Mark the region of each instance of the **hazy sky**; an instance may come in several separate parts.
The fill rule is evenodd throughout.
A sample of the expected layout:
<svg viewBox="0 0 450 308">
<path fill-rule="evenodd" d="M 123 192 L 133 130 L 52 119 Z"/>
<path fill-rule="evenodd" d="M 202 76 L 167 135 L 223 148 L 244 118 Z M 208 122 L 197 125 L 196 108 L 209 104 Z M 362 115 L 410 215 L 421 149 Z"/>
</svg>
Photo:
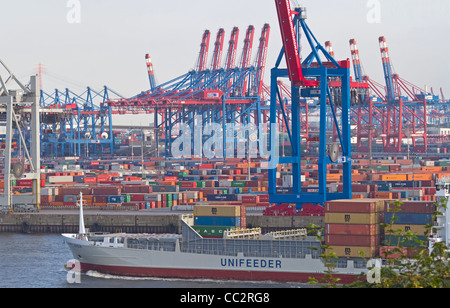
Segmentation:
<svg viewBox="0 0 450 308">
<path fill-rule="evenodd" d="M 56 88 L 63 89 L 67 87 L 80 94 L 87 85 L 98 89 L 105 84 L 126 96 L 132 96 L 149 88 L 144 55 L 149 52 L 153 61 L 158 82 L 164 82 L 186 73 L 194 67 L 199 52 L 202 34 L 205 29 L 211 30 L 211 52 L 217 29 L 225 28 L 227 43 L 233 26 L 238 26 L 240 31 L 238 60 L 241 52 L 246 29 L 251 24 L 255 26 L 254 55 L 262 26 L 268 22 L 271 26 L 266 78 L 281 48 L 280 33 L 273 0 L 161 0 L 81 0 L 80 23 L 69 23 L 67 18 L 72 8 L 67 8 L 68 0 L 0 0 L 0 26 L 3 32 L 0 48 L 0 58 L 25 82 L 39 62 L 45 65 L 49 75 L 44 75 L 44 90 L 51 92 Z M 450 79 L 446 76 L 450 67 L 447 57 L 450 46 L 448 35 L 450 28 L 450 0 L 297 0 L 308 9 L 308 24 L 318 39 L 323 43 L 330 39 L 338 60 L 350 58 L 349 39 L 356 38 L 366 74 L 380 83 L 384 83 L 378 40 L 379 35 L 386 37 L 395 71 L 404 78 L 421 87 L 427 85 L 437 92 L 441 86 L 450 98 Z M 380 3 L 380 13 L 378 22 L 369 22 L 374 4 Z"/>
</svg>

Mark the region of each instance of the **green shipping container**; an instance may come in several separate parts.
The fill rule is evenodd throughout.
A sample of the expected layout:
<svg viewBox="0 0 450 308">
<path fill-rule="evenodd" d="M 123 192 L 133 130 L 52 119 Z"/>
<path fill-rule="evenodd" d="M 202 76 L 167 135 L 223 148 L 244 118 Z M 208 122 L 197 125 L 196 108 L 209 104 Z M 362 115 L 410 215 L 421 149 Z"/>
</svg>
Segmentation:
<svg viewBox="0 0 450 308">
<path fill-rule="evenodd" d="M 389 171 L 389 165 L 380 165 L 376 166 L 370 166 L 369 169 L 371 168 L 372 170 L 379 171 Z"/>
<path fill-rule="evenodd" d="M 232 181 L 231 186 L 234 187 L 245 187 L 245 181 Z"/>
<path fill-rule="evenodd" d="M 197 183 L 197 188 L 205 188 L 206 186 L 205 187 L 205 182 L 203 181 L 199 181 L 195 182 Z"/>
<path fill-rule="evenodd" d="M 385 237 L 384 244 L 387 245 L 391 246 L 395 246 L 399 245 L 401 247 L 417 247 L 421 246 L 421 244 L 416 242 L 415 240 L 411 240 L 411 239 L 405 236 L 389 235 L 385 235 Z M 416 236 L 415 239 L 419 241 L 422 241 L 422 245 L 426 246 L 428 238 L 424 236 Z"/>
<path fill-rule="evenodd" d="M 231 230 L 235 230 L 236 228 L 235 227 L 225 226 L 197 226 L 196 225 L 192 226 L 192 228 L 203 237 L 209 237 L 222 238 L 223 236 L 224 231 Z"/>
</svg>

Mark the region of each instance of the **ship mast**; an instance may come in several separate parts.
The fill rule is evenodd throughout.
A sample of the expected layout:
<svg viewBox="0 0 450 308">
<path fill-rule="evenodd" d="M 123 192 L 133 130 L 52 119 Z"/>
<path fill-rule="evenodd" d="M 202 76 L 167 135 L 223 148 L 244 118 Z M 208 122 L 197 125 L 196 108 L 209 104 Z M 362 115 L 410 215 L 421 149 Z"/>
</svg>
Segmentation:
<svg viewBox="0 0 450 308">
<path fill-rule="evenodd" d="M 79 238 L 82 239 L 87 240 L 87 238 L 83 235 L 86 235 L 86 231 L 84 222 L 83 207 L 83 201 L 82 192 L 80 192 L 80 196 L 78 206 L 80 207 L 79 218 Z"/>
</svg>

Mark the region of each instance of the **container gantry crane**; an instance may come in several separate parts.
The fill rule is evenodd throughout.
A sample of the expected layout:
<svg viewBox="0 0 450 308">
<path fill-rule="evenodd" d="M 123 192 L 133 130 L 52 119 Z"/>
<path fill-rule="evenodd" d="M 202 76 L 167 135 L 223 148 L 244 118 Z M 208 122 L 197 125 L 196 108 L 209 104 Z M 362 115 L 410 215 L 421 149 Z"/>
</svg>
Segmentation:
<svg viewBox="0 0 450 308">
<path fill-rule="evenodd" d="M 279 157 L 276 152 L 277 144 L 271 133 L 271 156 L 269 164 L 269 190 L 270 202 L 276 204 L 295 203 L 299 210 L 304 203 L 323 204 L 328 200 L 351 198 L 351 169 L 350 102 L 350 60 L 336 61 L 317 40 L 306 23 L 306 10 L 302 8 L 291 9 L 290 0 L 274 0 L 277 12 L 283 44 L 283 48 L 271 73 L 271 94 L 270 109 L 271 129 L 276 126 L 278 104 L 283 105 L 281 100 L 277 101 L 279 91 L 278 86 L 278 78 L 284 78 L 288 77 L 291 83 L 291 93 L 292 99 L 291 110 L 292 120 L 287 123 L 289 138 L 292 149 L 292 157 Z M 316 191 L 312 192 L 302 191 L 301 170 L 300 132 L 299 109 L 300 96 L 305 97 L 319 97 L 320 119 L 318 173 L 318 186 Z M 277 192 L 276 181 L 277 164 L 292 164 L 293 178 L 292 192 L 288 194 L 281 194 Z M 341 162 L 343 171 L 343 193 L 331 193 L 327 191 L 326 181 L 327 177 L 327 165 Z M 338 119 L 334 110 L 334 102 L 331 94 L 329 77 L 337 78 L 341 81 L 334 82 L 341 87 L 340 99 L 342 111 L 341 119 Z M 326 123 L 327 109 L 329 105 L 339 138 L 339 143 L 330 144 L 327 138 Z M 305 37 L 311 50 L 310 54 L 302 62 L 300 58 L 300 47 L 299 42 L 300 30 Z M 283 55 L 286 61 L 287 69 L 279 68 Z M 321 60 L 320 53 L 325 57 L 325 61 Z"/>
<path fill-rule="evenodd" d="M 413 151 L 417 153 L 423 153 L 427 152 L 427 101 L 426 97 L 429 93 L 412 84 L 401 78 L 398 74 L 394 74 L 385 37 L 379 37 L 380 49 L 385 79 L 386 85 L 386 118 L 383 135 L 385 137 L 384 150 L 386 152 L 402 153 L 403 138 L 408 138 L 407 143 L 411 138 Z M 423 140 L 421 145 L 415 144 L 418 138 Z"/>
<path fill-rule="evenodd" d="M 0 213 L 14 210 L 15 205 L 21 205 L 35 209 L 39 209 L 40 205 L 40 175 L 41 171 L 40 142 L 40 108 L 39 104 L 40 86 L 40 80 L 39 75 L 30 76 L 30 81 L 28 85 L 22 84 L 10 69 L 6 65 L 1 59 L 0 64 L 7 73 L 3 77 L 0 73 L 0 112 L 6 115 L 6 130 L 4 154 L 4 159 L 1 171 L 4 177 L 4 187 L 2 192 L 0 192 Z M 12 194 L 12 180 L 16 180 L 27 179 L 32 181 L 32 194 Z M 13 157 L 13 142 L 20 145 L 24 155 L 20 157 Z M 26 133 L 29 133 L 30 141 L 27 143 Z M 11 83 L 16 83 L 17 88 L 13 89 Z"/>
<path fill-rule="evenodd" d="M 265 25 L 262 30 L 258 54 L 254 63 L 259 67 L 252 66 L 252 50 L 255 27 L 249 25 L 245 38 L 240 61 L 236 67 L 235 63 L 239 30 L 236 26 L 231 33 L 225 67 L 220 67 L 219 54 L 223 44 L 224 31 L 219 31 L 216 41 L 214 54 L 208 68 L 205 65 L 208 53 L 210 32 L 206 30 L 203 35 L 200 51 L 195 70 L 191 71 L 172 80 L 158 85 L 152 90 L 145 91 L 131 98 L 125 99 L 110 100 L 105 103 L 111 107 L 113 113 L 154 113 L 154 128 L 161 133 L 157 141 L 164 142 L 166 156 L 171 156 L 172 143 L 175 139 L 171 132 L 178 124 L 188 124 L 192 129 L 201 123 L 191 125 L 198 114 L 202 116 L 202 124 L 211 123 L 222 123 L 223 133 L 236 123 L 261 123 L 260 118 L 264 115 L 261 97 L 263 80 L 270 26 Z M 223 137 L 223 157 L 225 157 L 226 133 Z"/>
</svg>

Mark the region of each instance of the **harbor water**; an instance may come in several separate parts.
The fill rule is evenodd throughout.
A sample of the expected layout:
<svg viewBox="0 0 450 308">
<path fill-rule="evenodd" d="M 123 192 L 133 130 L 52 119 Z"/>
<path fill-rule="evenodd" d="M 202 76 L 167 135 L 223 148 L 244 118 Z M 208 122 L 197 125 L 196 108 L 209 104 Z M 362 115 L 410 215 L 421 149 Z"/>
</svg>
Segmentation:
<svg viewBox="0 0 450 308">
<path fill-rule="evenodd" d="M 309 288 L 309 284 L 293 283 L 229 281 L 209 280 L 164 279 L 148 278 L 118 277 L 92 272 L 81 275 L 79 283 L 68 283 L 68 272 L 65 268 L 66 263 L 73 258 L 61 235 L 45 234 L 34 234 L 0 233 L 0 258 L 1 262 L 0 281 L 0 288 L 195 288 L 199 289 L 216 288 Z"/>
</svg>

